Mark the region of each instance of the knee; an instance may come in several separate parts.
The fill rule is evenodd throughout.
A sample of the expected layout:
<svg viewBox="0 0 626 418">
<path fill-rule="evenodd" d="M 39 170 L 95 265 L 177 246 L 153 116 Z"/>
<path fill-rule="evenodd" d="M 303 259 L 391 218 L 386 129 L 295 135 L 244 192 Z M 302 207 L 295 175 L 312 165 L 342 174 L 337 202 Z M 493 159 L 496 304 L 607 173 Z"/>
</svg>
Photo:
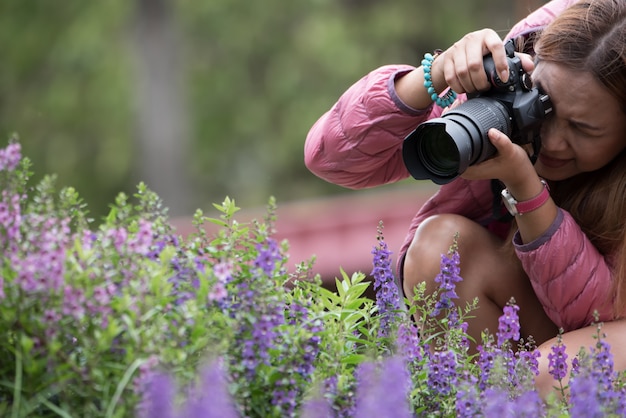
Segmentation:
<svg viewBox="0 0 626 418">
<path fill-rule="evenodd" d="M 480 237 L 486 230 L 476 223 L 460 215 L 450 214 L 438 214 L 430 217 L 423 221 L 417 229 L 410 245 L 407 251 L 407 263 L 418 262 L 421 266 L 425 262 L 432 262 L 439 266 L 440 259 L 440 255 L 448 253 L 456 238 L 460 253 L 468 242 L 468 247 L 473 247 L 473 243 L 480 239 Z"/>
<path fill-rule="evenodd" d="M 456 235 L 463 236 L 466 228 L 465 224 L 472 221 L 459 215 L 449 214 L 441 214 L 432 216 L 423 221 L 417 229 L 411 244 L 408 250 L 413 256 L 418 256 L 422 254 L 424 250 L 435 250 L 440 253 L 444 250 L 447 251 L 453 243 Z"/>
<path fill-rule="evenodd" d="M 467 227 L 463 226 L 470 220 L 459 215 L 445 214 L 432 216 L 420 224 L 410 245 L 407 250 L 403 266 L 404 288 L 406 294 L 411 295 L 413 287 L 419 283 L 425 281 L 428 289 L 429 280 L 434 278 L 440 271 L 441 254 L 447 254 L 457 234 L 465 235 Z"/>
</svg>

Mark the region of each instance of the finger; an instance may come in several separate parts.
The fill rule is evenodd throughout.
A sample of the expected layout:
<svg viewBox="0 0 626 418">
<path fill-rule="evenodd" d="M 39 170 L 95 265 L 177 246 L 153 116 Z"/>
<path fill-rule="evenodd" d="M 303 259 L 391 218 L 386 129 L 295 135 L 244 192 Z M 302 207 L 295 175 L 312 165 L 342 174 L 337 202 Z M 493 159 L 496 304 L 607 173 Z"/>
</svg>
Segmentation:
<svg viewBox="0 0 626 418">
<path fill-rule="evenodd" d="M 489 52 L 485 44 L 486 38 L 485 32 L 483 31 L 479 34 L 480 40 L 476 42 L 468 43 L 466 46 L 466 51 L 468 72 L 467 77 L 464 81 L 466 83 L 474 89 L 479 91 L 483 91 L 490 88 L 490 83 L 484 68 L 484 56 Z"/>
<path fill-rule="evenodd" d="M 484 29 L 479 31 L 473 32 L 465 36 L 459 46 L 464 48 L 463 51 L 464 62 L 459 62 L 456 68 L 457 76 L 465 91 L 481 91 L 488 90 L 491 86 L 484 68 L 484 58 L 486 54 L 491 54 L 501 79 L 504 81 L 508 80 L 509 75 L 508 64 L 504 47 L 502 41 L 497 33 L 490 29 Z"/>
<path fill-rule="evenodd" d="M 509 67 L 506 52 L 504 45 L 499 37 L 494 31 L 492 35 L 491 32 L 485 40 L 486 53 L 491 53 L 496 70 L 501 80 L 506 83 L 509 78 Z"/>
<path fill-rule="evenodd" d="M 530 73 L 534 70 L 534 61 L 531 55 L 524 53 L 516 53 L 516 54 L 520 59 L 523 68 L 525 72 Z"/>
<path fill-rule="evenodd" d="M 466 89 L 459 76 L 461 74 L 465 71 L 463 68 L 464 62 L 462 47 L 457 43 L 444 52 L 442 59 L 445 55 L 442 71 L 446 84 L 452 89 L 458 93 L 465 93 L 475 91 Z"/>
</svg>

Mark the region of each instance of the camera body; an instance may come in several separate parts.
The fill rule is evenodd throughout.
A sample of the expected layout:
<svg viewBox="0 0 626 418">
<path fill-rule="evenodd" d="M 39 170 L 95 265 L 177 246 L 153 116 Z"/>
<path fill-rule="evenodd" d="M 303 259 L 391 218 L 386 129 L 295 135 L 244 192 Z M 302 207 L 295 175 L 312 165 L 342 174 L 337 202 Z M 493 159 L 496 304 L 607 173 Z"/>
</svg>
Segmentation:
<svg viewBox="0 0 626 418">
<path fill-rule="evenodd" d="M 532 144 L 536 156 L 540 146 L 539 130 L 546 115 L 552 111 L 552 106 L 548 96 L 542 93 L 533 85 L 529 74 L 523 70 L 520 58 L 515 55 L 514 41 L 510 40 L 505 45 L 509 70 L 509 78 L 506 83 L 499 78 L 491 54 L 484 57 L 484 69 L 492 85 L 488 91 L 471 95 L 467 101 L 452 109 L 440 117 L 432 119 L 421 124 L 404 139 L 403 146 L 403 160 L 410 174 L 416 179 L 429 179 L 438 184 L 448 183 L 464 172 L 469 166 L 480 163 L 494 155 L 496 151 L 487 136 L 488 129 L 495 128 L 508 135 L 513 142 L 521 145 Z"/>
</svg>

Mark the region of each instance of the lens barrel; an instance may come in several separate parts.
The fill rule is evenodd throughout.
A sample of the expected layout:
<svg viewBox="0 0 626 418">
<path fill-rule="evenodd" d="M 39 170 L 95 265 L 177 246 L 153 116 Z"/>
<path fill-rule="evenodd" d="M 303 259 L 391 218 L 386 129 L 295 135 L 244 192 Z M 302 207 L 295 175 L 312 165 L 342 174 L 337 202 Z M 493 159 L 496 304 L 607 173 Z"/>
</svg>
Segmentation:
<svg viewBox="0 0 626 418">
<path fill-rule="evenodd" d="M 495 153 L 495 149 L 489 140 L 487 133 L 490 128 L 495 128 L 510 136 L 511 132 L 512 118 L 507 108 L 496 99 L 485 97 L 477 97 L 463 103 L 442 116 L 420 124 L 405 140 L 403 146 L 403 154 L 404 162 L 411 175 L 417 179 L 429 179 L 438 184 L 448 183 L 461 174 L 471 165 L 484 161 Z"/>
</svg>

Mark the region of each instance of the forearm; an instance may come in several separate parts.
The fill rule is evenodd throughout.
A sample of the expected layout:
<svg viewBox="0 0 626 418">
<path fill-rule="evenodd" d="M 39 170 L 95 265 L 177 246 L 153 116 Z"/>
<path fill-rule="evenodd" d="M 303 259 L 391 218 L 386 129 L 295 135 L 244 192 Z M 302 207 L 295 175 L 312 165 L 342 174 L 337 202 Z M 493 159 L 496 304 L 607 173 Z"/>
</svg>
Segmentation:
<svg viewBox="0 0 626 418">
<path fill-rule="evenodd" d="M 395 86 L 398 97 L 406 104 L 416 109 L 424 109 L 432 105 L 432 100 L 431 96 L 424 85 L 424 68 L 421 66 L 395 81 Z M 432 82 L 436 92 L 443 92 L 447 87 L 444 77 L 433 76 Z M 433 63 L 433 69 L 430 73 L 436 73 L 435 69 L 439 64 L 436 58 Z"/>
<path fill-rule="evenodd" d="M 330 182 L 352 188 L 372 187 L 406 178 L 409 174 L 402 161 L 401 149 L 403 138 L 424 120 L 439 115 L 440 109 L 431 107 L 423 110 L 415 109 L 404 103 L 395 90 L 394 81 L 403 75 L 412 71 L 414 67 L 403 65 L 381 67 L 373 71 L 350 87 L 339 99 L 336 104 L 315 123 L 308 134 L 305 143 L 305 163 L 312 172 Z"/>
</svg>

